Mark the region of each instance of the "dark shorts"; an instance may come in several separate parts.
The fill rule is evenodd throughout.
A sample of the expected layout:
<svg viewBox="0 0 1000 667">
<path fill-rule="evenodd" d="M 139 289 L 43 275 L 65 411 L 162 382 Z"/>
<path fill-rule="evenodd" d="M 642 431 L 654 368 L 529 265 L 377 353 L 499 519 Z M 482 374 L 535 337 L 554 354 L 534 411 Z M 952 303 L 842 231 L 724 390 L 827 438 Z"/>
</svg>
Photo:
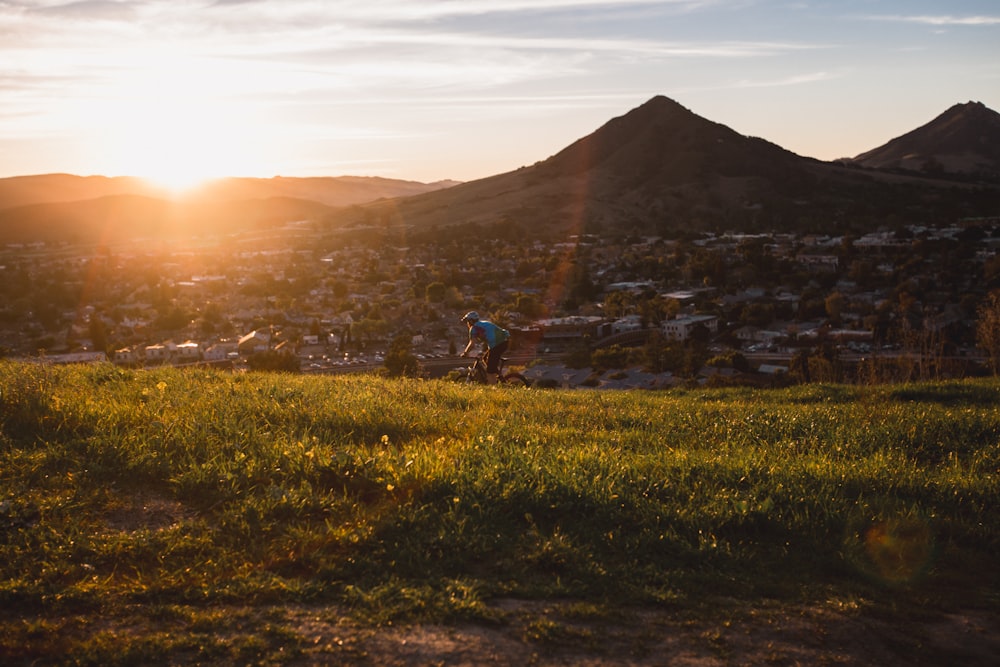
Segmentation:
<svg viewBox="0 0 1000 667">
<path fill-rule="evenodd" d="M 487 372 L 495 374 L 498 373 L 498 365 L 502 356 L 506 351 L 508 347 L 508 341 L 505 341 L 488 350 L 486 354 Z"/>
</svg>

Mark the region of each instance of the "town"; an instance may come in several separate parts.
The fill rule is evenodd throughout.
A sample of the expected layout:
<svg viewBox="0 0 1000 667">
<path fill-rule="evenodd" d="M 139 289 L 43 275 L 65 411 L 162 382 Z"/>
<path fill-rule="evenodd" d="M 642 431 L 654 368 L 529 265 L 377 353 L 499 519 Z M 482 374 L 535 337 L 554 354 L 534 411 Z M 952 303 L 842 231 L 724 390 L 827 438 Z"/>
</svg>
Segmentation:
<svg viewBox="0 0 1000 667">
<path fill-rule="evenodd" d="M 536 240 L 515 225 L 484 227 L 467 224 L 421 234 L 379 233 L 378 229 L 328 233 L 304 221 L 267 232 L 171 243 L 138 241 L 87 247 L 49 244 L 9 245 L 0 252 L 0 355 L 52 363 L 102 361 L 133 367 L 198 364 L 316 372 L 385 368 L 392 347 L 412 356 L 426 375 L 464 347 L 468 334 L 458 318 L 473 308 L 514 332 L 511 357 L 535 370 L 532 379 L 552 385 L 613 386 L 666 386 L 689 381 L 718 382 L 749 373 L 810 381 L 849 381 L 867 372 L 872 380 L 964 375 L 983 372 L 988 354 L 977 346 L 977 323 L 990 290 L 1000 287 L 1000 219 L 975 219 L 930 229 L 901 223 L 874 232 L 836 235 L 777 233 L 678 233 L 674 239 L 631 234 Z"/>
</svg>

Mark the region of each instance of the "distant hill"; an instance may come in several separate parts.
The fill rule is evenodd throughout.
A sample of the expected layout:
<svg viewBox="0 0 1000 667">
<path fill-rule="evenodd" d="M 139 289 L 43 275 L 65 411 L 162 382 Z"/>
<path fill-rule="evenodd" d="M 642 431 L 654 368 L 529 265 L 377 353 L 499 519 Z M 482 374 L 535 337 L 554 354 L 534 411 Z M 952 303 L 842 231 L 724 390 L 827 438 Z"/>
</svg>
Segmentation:
<svg viewBox="0 0 1000 667">
<path fill-rule="evenodd" d="M 334 230 L 369 230 L 435 234 L 443 228 L 464 225 L 475 233 L 545 236 L 561 238 L 574 233 L 652 233 L 670 235 L 709 230 L 829 232 L 865 230 L 894 222 L 949 223 L 959 218 L 1000 215 L 1000 179 L 996 179 L 1000 139 L 998 115 L 977 102 L 955 106 L 933 122 L 854 159 L 830 162 L 799 156 L 761 138 L 744 136 L 724 125 L 705 119 L 664 96 L 657 96 L 544 160 L 514 171 L 462 184 L 449 181 L 429 184 L 360 177 L 322 178 L 221 179 L 177 200 L 138 180 L 58 175 L 0 179 L 0 242 L 30 238 L 104 238 L 125 235 L 204 233 L 274 225 L 308 219 Z"/>
<path fill-rule="evenodd" d="M 0 210 L 34 204 L 81 201 L 119 195 L 134 195 L 152 197 L 166 197 L 165 193 L 141 179 L 130 177 L 81 176 L 67 174 L 45 174 L 0 178 Z"/>
<path fill-rule="evenodd" d="M 278 227 L 290 222 L 302 220 L 318 220 L 330 214 L 334 209 L 318 202 L 278 197 L 268 199 L 175 201 L 140 195 L 123 194 L 79 201 L 28 205 L 0 211 L 0 242 L 31 242 L 110 243 L 140 239 L 167 240 L 213 236 Z"/>
<path fill-rule="evenodd" d="M 243 200 L 279 197 L 313 201 L 332 207 L 349 206 L 378 200 L 410 196 L 453 186 L 458 181 L 441 181 L 429 183 L 373 177 L 344 176 L 340 177 L 278 177 L 268 179 L 256 178 L 230 178 L 211 181 L 188 195 L 188 199 L 205 200 Z"/>
<path fill-rule="evenodd" d="M 929 123 L 892 140 L 884 145 L 845 161 L 868 168 L 917 172 L 932 175 L 961 175 L 992 183 L 1000 183 L 1000 114 L 979 102 L 970 102 L 950 108 Z"/>
<path fill-rule="evenodd" d="M 797 155 L 763 139 L 744 136 L 723 125 L 704 119 L 664 96 L 657 96 L 543 161 L 515 171 L 384 204 L 375 203 L 333 215 L 338 224 L 357 227 L 376 220 L 419 229 L 466 223 L 497 225 L 514 224 L 533 233 L 560 235 L 575 232 L 653 232 L 671 234 L 700 228 L 829 230 L 849 225 L 868 226 L 893 214 L 925 219 L 932 216 L 979 215 L 1000 211 L 1000 191 L 956 192 L 954 183 L 824 162 Z"/>
<path fill-rule="evenodd" d="M 428 184 L 411 181 L 364 177 L 274 178 L 230 178 L 211 181 L 193 191 L 177 198 L 139 178 L 50 174 L 0 179 L 0 242 L 59 241 L 92 242 L 96 240 L 202 235 L 273 226 L 303 219 L 320 220 L 338 207 L 350 206 L 380 199 L 408 196 L 455 185 L 451 180 Z"/>
</svg>

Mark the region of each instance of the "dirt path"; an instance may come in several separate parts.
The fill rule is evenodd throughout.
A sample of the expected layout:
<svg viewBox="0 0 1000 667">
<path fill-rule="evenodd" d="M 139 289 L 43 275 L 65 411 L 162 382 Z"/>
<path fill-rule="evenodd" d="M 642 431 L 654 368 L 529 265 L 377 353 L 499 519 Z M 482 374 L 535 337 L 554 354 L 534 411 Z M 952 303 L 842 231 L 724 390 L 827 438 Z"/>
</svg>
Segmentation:
<svg viewBox="0 0 1000 667">
<path fill-rule="evenodd" d="M 448 625 L 426 624 L 371 626 L 352 621 L 342 608 L 329 605 L 140 605 L 63 614 L 26 615 L 13 609 L 0 610 L 0 665 L 118 664 L 243 666 L 248 665 L 420 667 L 437 665 L 451 667 L 598 667 L 820 665 L 899 667 L 931 666 L 994 667 L 1000 664 L 1000 613 L 995 609 L 966 611 L 861 609 L 842 604 L 799 606 L 775 603 L 754 604 L 725 600 L 691 609 L 633 609 L 613 612 L 581 602 L 530 602 L 506 599 L 489 606 L 490 622 Z"/>
<path fill-rule="evenodd" d="M 496 625 L 412 626 L 365 629 L 325 617 L 321 609 L 300 608 L 288 611 L 289 618 L 310 641 L 293 665 L 348 664 L 411 667 L 429 665 L 466 666 L 635 666 L 674 665 L 696 667 L 731 665 L 875 665 L 883 667 L 926 665 L 953 665 L 994 667 L 1000 663 L 1000 616 L 986 612 L 953 614 L 935 613 L 904 621 L 867 615 L 856 610 L 785 606 L 723 609 L 712 617 L 648 610 L 626 612 L 614 618 L 589 618 L 572 604 L 546 604 L 509 601 L 499 604 L 500 619 Z"/>
</svg>

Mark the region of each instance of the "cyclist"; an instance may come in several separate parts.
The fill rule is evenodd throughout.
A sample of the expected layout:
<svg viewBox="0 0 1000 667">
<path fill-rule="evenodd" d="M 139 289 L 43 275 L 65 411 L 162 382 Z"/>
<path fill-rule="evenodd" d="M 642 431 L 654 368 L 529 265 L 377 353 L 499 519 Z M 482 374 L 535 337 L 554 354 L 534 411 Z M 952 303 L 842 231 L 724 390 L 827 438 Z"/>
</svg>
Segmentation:
<svg viewBox="0 0 1000 667">
<path fill-rule="evenodd" d="M 467 324 L 469 329 L 469 341 L 460 356 L 464 357 L 468 356 L 470 350 L 477 341 L 485 344 L 487 349 L 484 357 L 487 367 L 487 384 L 495 384 L 499 373 L 498 366 L 502 355 L 507 349 L 510 337 L 509 331 L 487 320 L 481 319 L 477 311 L 470 311 L 464 315 L 461 321 Z"/>
</svg>

